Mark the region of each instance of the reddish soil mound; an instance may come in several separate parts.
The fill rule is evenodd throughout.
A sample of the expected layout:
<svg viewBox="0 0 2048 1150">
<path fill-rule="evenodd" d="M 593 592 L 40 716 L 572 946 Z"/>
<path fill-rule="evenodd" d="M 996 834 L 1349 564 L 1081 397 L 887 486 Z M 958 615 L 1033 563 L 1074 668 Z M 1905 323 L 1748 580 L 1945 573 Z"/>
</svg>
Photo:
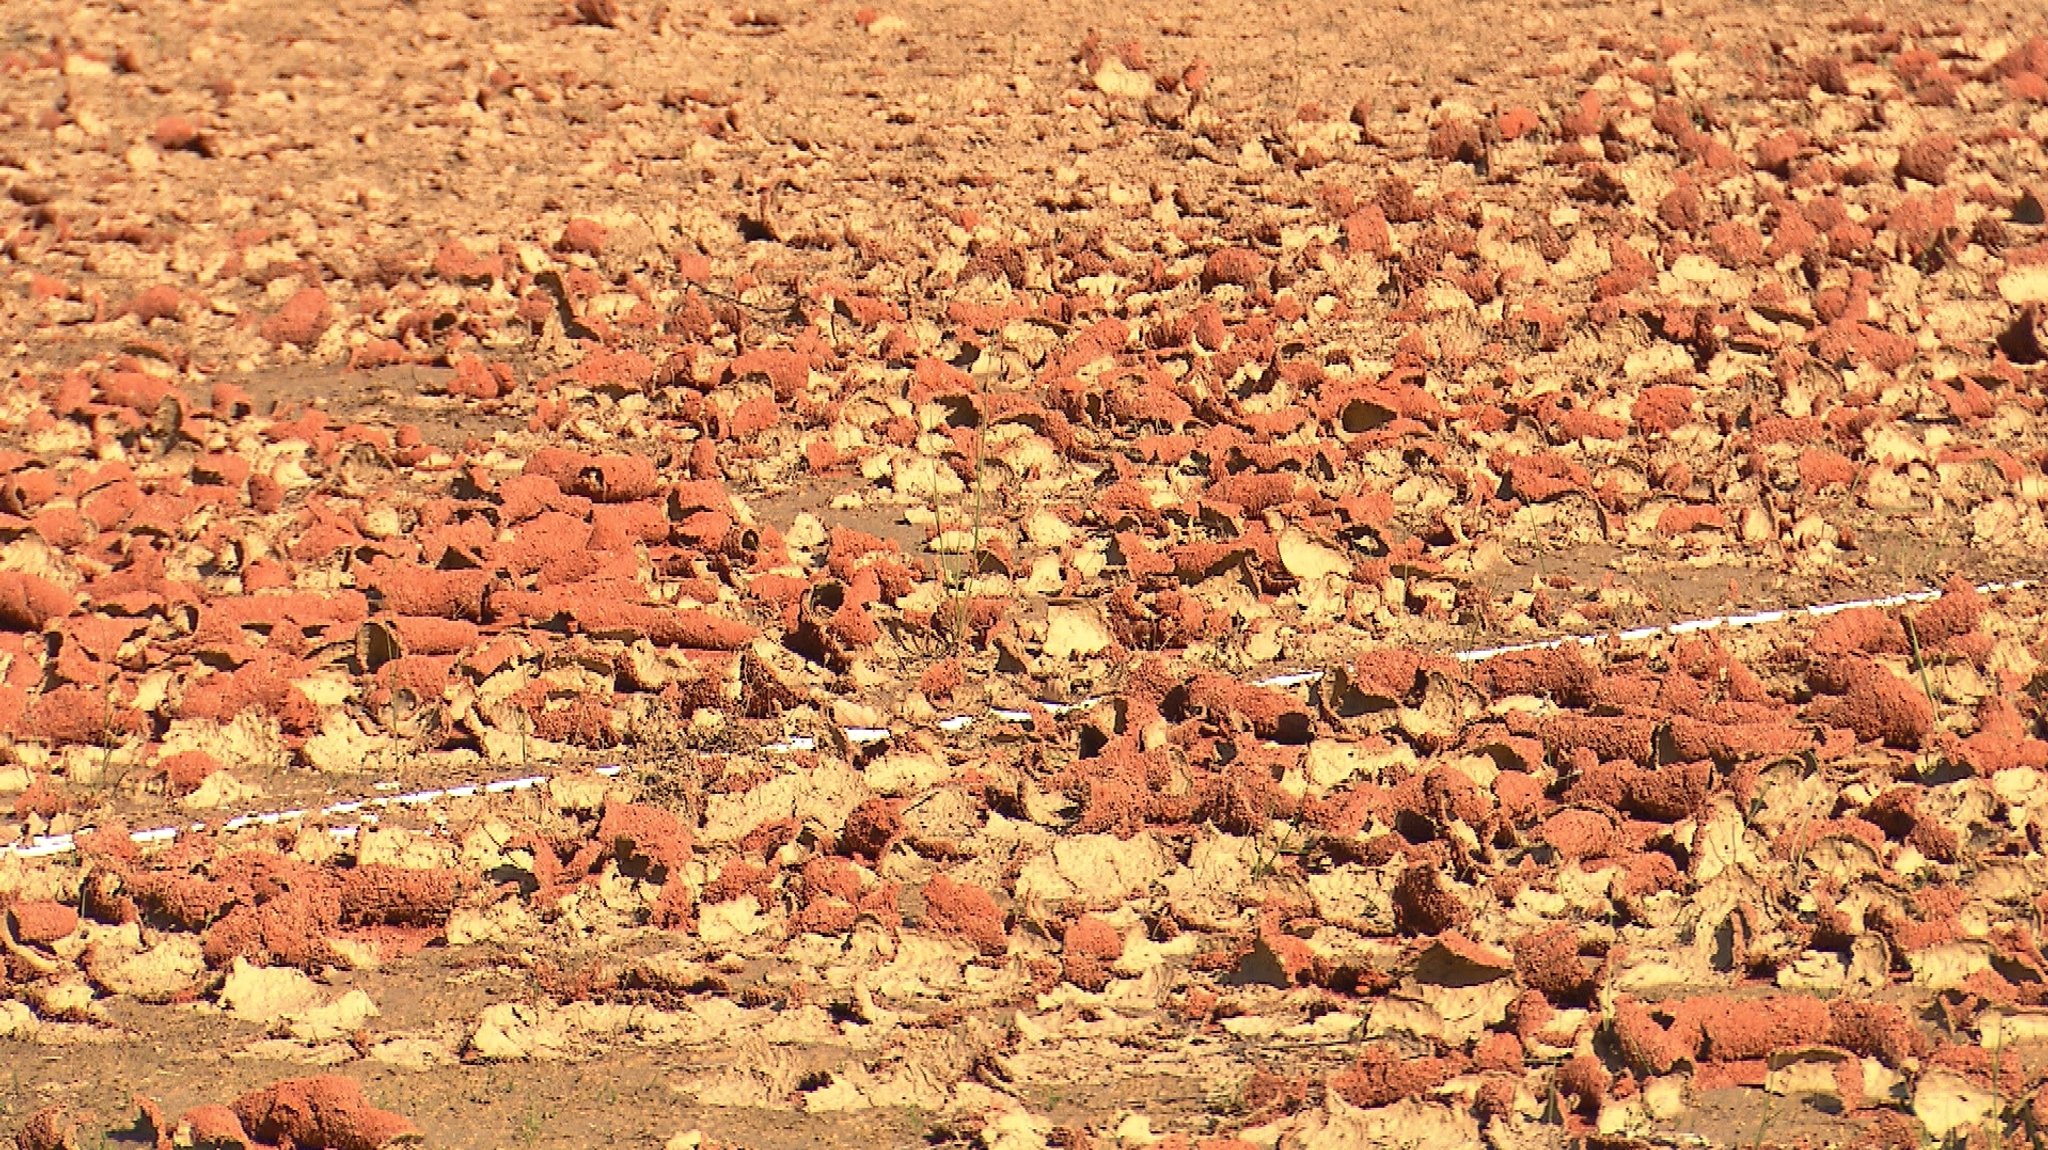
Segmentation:
<svg viewBox="0 0 2048 1150">
<path fill-rule="evenodd" d="M 374 1150 L 397 1143 L 418 1141 L 421 1135 L 412 1122 L 402 1116 L 370 1106 L 354 1080 L 331 1075 L 285 1080 L 239 1097 L 231 1107 L 247 1132 L 258 1140 L 312 1150 Z"/>
</svg>

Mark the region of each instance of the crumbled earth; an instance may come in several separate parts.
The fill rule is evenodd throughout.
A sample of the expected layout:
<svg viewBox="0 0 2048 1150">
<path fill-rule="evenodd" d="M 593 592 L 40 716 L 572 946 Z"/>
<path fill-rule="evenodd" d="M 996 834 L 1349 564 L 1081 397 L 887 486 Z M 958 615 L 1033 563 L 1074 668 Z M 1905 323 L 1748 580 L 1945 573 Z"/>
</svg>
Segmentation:
<svg viewBox="0 0 2048 1150">
<path fill-rule="evenodd" d="M 662 0 L 365 0 L 299 5 L 17 3 L 0 58 L 0 846 L 71 835 L 75 852 L 0 857 L 0 1129 L 23 1145 L 666 1146 L 2006 1145 L 2048 1124 L 2048 714 L 2048 560 L 2048 30 L 2031 6 L 1906 2 L 1870 10 L 1648 3 L 1132 8 L 947 2 L 693 5 Z M 1938 599 L 1708 631 L 1461 658 L 1461 651 L 1936 587 Z M 456 794 L 264 823 L 231 818 L 432 788 Z"/>
</svg>

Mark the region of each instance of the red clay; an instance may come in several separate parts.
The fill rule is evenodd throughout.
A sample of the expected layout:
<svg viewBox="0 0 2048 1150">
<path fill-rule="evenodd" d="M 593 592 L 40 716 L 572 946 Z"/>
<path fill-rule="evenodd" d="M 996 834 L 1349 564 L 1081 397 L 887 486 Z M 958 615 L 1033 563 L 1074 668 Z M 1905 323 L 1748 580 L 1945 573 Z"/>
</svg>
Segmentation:
<svg viewBox="0 0 2048 1150">
<path fill-rule="evenodd" d="M 975 885 L 956 881 L 940 873 L 924 887 L 927 920 L 931 926 L 943 932 L 959 935 L 976 945 L 985 955 L 1000 955 L 1009 950 L 1004 918 L 990 894 Z"/>
<path fill-rule="evenodd" d="M 370 864 L 351 868 L 341 875 L 338 899 L 341 921 L 346 925 L 429 927 L 445 923 L 460 893 L 470 883 L 464 872 L 448 869 L 412 869 L 383 864 Z"/>
<path fill-rule="evenodd" d="M 1331 1076 L 1328 1083 L 1330 1089 L 1355 1106 L 1370 1108 L 1388 1105 L 1401 1099 L 1423 1097 L 1450 1079 L 1460 1068 L 1457 1060 L 1443 1057 L 1412 1057 L 1390 1044 L 1376 1043 L 1368 1046 L 1352 1066 Z"/>
<path fill-rule="evenodd" d="M 1472 913 L 1434 866 L 1412 864 L 1398 877 L 1393 892 L 1396 926 L 1403 934 L 1434 935 L 1460 927 L 1471 918 Z"/>
<path fill-rule="evenodd" d="M 1906 750 L 1921 748 L 1933 726 L 1933 708 L 1919 685 L 1905 681 L 1874 661 L 1848 656 L 1828 660 L 1815 668 L 1812 677 L 1816 686 L 1830 694 L 1809 705 L 1808 712 L 1815 720 L 1852 730 L 1858 738 Z"/>
<path fill-rule="evenodd" d="M 303 1150 L 375 1150 L 403 1139 L 417 1139 L 419 1129 L 405 1117 L 369 1105 L 355 1081 L 334 1074 L 285 1080 L 238 1097 L 232 1108 L 250 1135 L 262 1141 L 287 1145 Z"/>
<path fill-rule="evenodd" d="M 70 906 L 48 901 L 23 901 L 10 904 L 6 907 L 7 926 L 17 941 L 33 945 L 46 945 L 67 937 L 78 929 L 79 913 Z"/>
<path fill-rule="evenodd" d="M 1737 1062 L 1766 1057 L 1779 1049 L 1826 1042 L 1832 1026 L 1829 1004 L 1813 997 L 1781 994 L 1763 997 L 1706 996 L 1682 1000 L 1672 1009 L 1676 1019 L 1671 1032 L 1674 1037 L 1697 1034 L 1700 1057 L 1717 1062 Z"/>
<path fill-rule="evenodd" d="M 673 812 L 655 806 L 607 799 L 596 837 L 603 847 L 622 863 L 635 862 L 652 867 L 657 876 L 677 874 L 690 858 L 693 838 L 691 831 Z"/>
<path fill-rule="evenodd" d="M 333 323 L 330 298 L 318 287 L 306 287 L 293 294 L 278 312 L 263 323 L 262 332 L 266 338 L 278 343 L 310 348 Z"/>
<path fill-rule="evenodd" d="M 182 1124 L 189 1127 L 195 1147 L 240 1148 L 250 1146 L 250 1139 L 234 1109 L 219 1104 L 203 1104 L 188 1109 L 182 1117 Z"/>
<path fill-rule="evenodd" d="M 52 621 L 70 615 L 75 608 L 74 595 L 44 577 L 17 571 L 0 571 L 0 627 L 17 630 L 40 631 Z"/>
</svg>

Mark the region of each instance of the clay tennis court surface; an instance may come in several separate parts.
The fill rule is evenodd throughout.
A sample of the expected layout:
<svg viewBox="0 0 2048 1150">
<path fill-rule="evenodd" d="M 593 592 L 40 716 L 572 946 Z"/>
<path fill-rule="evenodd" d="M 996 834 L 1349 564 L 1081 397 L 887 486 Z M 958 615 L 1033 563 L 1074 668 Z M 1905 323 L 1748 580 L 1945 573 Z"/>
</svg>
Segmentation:
<svg viewBox="0 0 2048 1150">
<path fill-rule="evenodd" d="M 0 1133 L 24 1146 L 1069 1147 L 2036 1145 L 2048 1120 L 2048 731 L 2044 731 L 2048 473 L 2048 39 L 2026 4 L 994 4 L 617 0 L 25 3 L 0 33 Z M 1460 659 L 1480 648 L 1935 589 L 1940 596 L 1767 623 Z"/>
</svg>

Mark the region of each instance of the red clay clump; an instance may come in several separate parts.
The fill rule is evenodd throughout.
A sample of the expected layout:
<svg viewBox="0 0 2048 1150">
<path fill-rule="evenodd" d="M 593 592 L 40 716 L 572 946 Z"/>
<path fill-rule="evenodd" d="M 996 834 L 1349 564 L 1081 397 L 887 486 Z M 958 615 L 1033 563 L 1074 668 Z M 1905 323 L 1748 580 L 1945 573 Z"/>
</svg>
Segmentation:
<svg viewBox="0 0 2048 1150">
<path fill-rule="evenodd" d="M 1830 694 L 1816 700 L 1809 706 L 1809 714 L 1818 721 L 1851 730 L 1860 740 L 1880 742 L 1902 750 L 1919 750 L 1923 745 L 1933 726 L 1933 708 L 1922 688 L 1903 680 L 1872 660 L 1851 656 L 1831 658 L 1815 668 L 1811 677 L 1816 687 Z"/>
<path fill-rule="evenodd" d="M 704 887 L 699 901 L 706 905 L 712 905 L 752 895 L 765 904 L 769 896 L 775 871 L 764 865 L 744 859 L 733 859 L 725 864 L 715 879 Z"/>
<path fill-rule="evenodd" d="M 97 745 L 139 731 L 138 722 L 143 717 L 127 706 L 109 706 L 105 690 L 74 684 L 65 684 L 36 695 L 25 709 L 16 731 L 19 736 L 58 745 Z"/>
<path fill-rule="evenodd" d="M 690 857 L 693 841 L 690 830 L 677 815 L 659 807 L 607 799 L 597 834 L 598 841 L 623 865 L 635 864 L 649 868 L 655 881 L 678 874 Z"/>
<path fill-rule="evenodd" d="M 1197 674 L 1188 686 L 1186 706 L 1191 713 L 1204 714 L 1232 725 L 1241 724 L 1263 739 L 1283 739 L 1297 742 L 1306 737 L 1312 720 L 1301 699 L 1286 691 L 1243 684 L 1227 676 Z"/>
<path fill-rule="evenodd" d="M 601 223 L 585 218 L 580 217 L 569 220 L 555 245 L 557 252 L 595 256 L 602 254 L 609 232 Z"/>
<path fill-rule="evenodd" d="M 1563 1005 L 1581 1005 L 1589 998 L 1594 985 L 1593 977 L 1579 958 L 1577 929 L 1569 925 L 1559 925 L 1542 932 L 1523 936 L 1515 941 L 1513 948 L 1516 971 L 1524 984 L 1540 992 L 1553 1003 Z"/>
<path fill-rule="evenodd" d="M 1612 1031 L 1625 1063 L 1641 1073 L 1656 1075 L 1669 1073 L 1679 1061 L 1692 1058 L 1695 1051 L 1684 1041 L 1675 1037 L 1653 1017 L 1649 1009 L 1634 999 L 1623 997 L 1615 1002 L 1612 1012 Z"/>
<path fill-rule="evenodd" d="M 1811 645 L 1815 652 L 1825 655 L 1852 653 L 1873 654 L 1905 654 L 1909 652 L 1909 643 L 1903 626 L 1892 614 L 1873 608 L 1856 608 L 1832 615 L 1815 627 Z"/>
<path fill-rule="evenodd" d="M 1675 1006 L 1673 1036 L 1697 1033 L 1701 1056 L 1712 1061 L 1725 1062 L 1761 1059 L 1782 1048 L 1819 1044 L 1827 1041 L 1832 1024 L 1829 1004 L 1811 996 L 1776 995 L 1763 997 L 1711 996 L 1686 1000 Z"/>
<path fill-rule="evenodd" d="M 75 610 L 76 602 L 73 594 L 61 586 L 41 576 L 17 571 L 0 571 L 0 626 L 10 630 L 39 631 L 52 621 L 69 615 Z"/>
<path fill-rule="evenodd" d="M 856 858 L 877 862 L 904 832 L 904 826 L 896 803 L 879 797 L 871 797 L 857 805 L 849 814 L 838 838 L 838 844 L 841 851 Z"/>
<path fill-rule="evenodd" d="M 1434 935 L 1460 927 L 1470 919 L 1472 913 L 1433 865 L 1410 865 L 1399 877 L 1392 892 L 1397 930 L 1407 934 Z"/>
<path fill-rule="evenodd" d="M 194 1147 L 207 1148 L 218 1147 L 224 1150 L 241 1150 L 251 1143 L 236 1112 L 228 1107 L 215 1104 L 204 1104 L 188 1109 L 182 1117 L 182 1124 L 189 1129 Z"/>
<path fill-rule="evenodd" d="M 1560 810 L 1543 821 L 1538 835 L 1557 853 L 1568 859 L 1596 859 L 1620 846 L 1613 819 L 1599 811 L 1573 807 L 1573 810 Z"/>
<path fill-rule="evenodd" d="M 251 1136 L 261 1141 L 291 1146 L 297 1150 L 375 1150 L 401 1140 L 415 1141 L 421 1136 L 417 1127 L 405 1117 L 369 1105 L 355 1081 L 334 1074 L 285 1080 L 244 1095 L 233 1104 L 233 1110 Z"/>
<path fill-rule="evenodd" d="M 670 608 L 619 602 L 615 600 L 574 598 L 561 604 L 582 630 L 596 637 L 628 639 L 644 638 L 657 645 L 707 651 L 735 651 L 746 647 L 760 633 L 757 627 L 692 608 Z"/>
<path fill-rule="evenodd" d="M 1592 1055 L 1581 1054 L 1570 1058 L 1558 1068 L 1555 1080 L 1558 1094 L 1577 1100 L 1576 1111 L 1588 1114 L 1596 1112 L 1613 1084 L 1613 1075 Z"/>
<path fill-rule="evenodd" d="M 371 864 L 355 867 L 342 873 L 338 902 L 344 925 L 426 927 L 445 924 L 465 883 L 464 873 L 450 869 L 415 869 L 383 864 Z"/>
<path fill-rule="evenodd" d="M 1877 1058 L 1895 1067 L 1926 1052 L 1929 1042 L 1906 1009 L 1899 1004 L 1862 1001 L 1844 1001 L 1833 1004 L 1827 1041 L 1857 1054 Z"/>
<path fill-rule="evenodd" d="M 1225 283 L 1250 289 L 1262 285 L 1271 267 L 1270 261 L 1248 249 L 1240 247 L 1226 247 L 1211 254 L 1204 263 L 1201 279 L 1204 287 L 1214 287 Z"/>
<path fill-rule="evenodd" d="M 1519 1071 L 1525 1066 L 1525 1053 L 1522 1044 L 1514 1035 L 1500 1032 L 1488 1032 L 1475 1043 L 1472 1054 L 1475 1069 L 1500 1072 Z"/>
<path fill-rule="evenodd" d="M 1959 145 L 1955 138 L 1943 135 L 1919 137 L 1901 148 L 1897 163 L 1897 173 L 1901 179 L 1911 179 L 1938 186 L 1946 180 L 1949 168 L 1955 160 Z"/>
<path fill-rule="evenodd" d="M 1668 757 L 1678 761 L 1712 760 L 1724 764 L 1759 758 L 1774 758 L 1796 753 L 1811 745 L 1813 740 L 1811 732 L 1787 722 L 1733 723 L 1708 721 L 1681 715 L 1672 718 L 1665 728 L 1664 737 L 1669 746 Z"/>
<path fill-rule="evenodd" d="M 25 944 L 46 945 L 71 935 L 79 926 L 79 913 L 72 907 L 50 901 L 25 901 L 15 903 L 7 908 L 7 923 L 15 939 Z"/>
<path fill-rule="evenodd" d="M 294 293 L 279 310 L 262 325 L 262 335 L 273 342 L 311 348 L 332 323 L 331 305 L 327 293 L 316 287 L 305 287 Z"/>
<path fill-rule="evenodd" d="M 1084 989 L 1101 990 L 1111 978 L 1110 966 L 1122 957 L 1125 940 L 1108 922 L 1093 914 L 1082 914 L 1067 928 L 1063 941 L 1064 970 L 1067 980 Z"/>
<path fill-rule="evenodd" d="M 76 1139 L 77 1123 L 63 1106 L 51 1105 L 38 1110 L 29 1116 L 15 1136 L 15 1143 L 19 1150 L 75 1150 L 78 1144 Z"/>
<path fill-rule="evenodd" d="M 180 751 L 161 760 L 156 767 L 160 776 L 164 776 L 164 789 L 173 794 L 192 794 L 217 771 L 221 768 L 221 761 L 203 751 Z"/>
<path fill-rule="evenodd" d="M 1667 435 L 1692 421 L 1692 406 L 1695 400 L 1694 388 L 1672 384 L 1663 384 L 1645 388 L 1631 406 L 1631 419 L 1638 428 L 1649 433 Z"/>
<path fill-rule="evenodd" d="M 1007 952 L 1008 944 L 1003 915 L 991 896 L 979 887 L 939 874 L 924 887 L 927 921 L 935 929 L 960 936 L 975 944 L 984 954 L 999 955 Z"/>
<path fill-rule="evenodd" d="M 1965 579 L 1956 575 L 1944 586 L 1942 597 L 1918 612 L 1914 619 L 1913 637 L 1924 650 L 1945 651 L 1959 639 L 1974 632 L 1988 607 L 1986 599 Z"/>
<path fill-rule="evenodd" d="M 290 895 L 255 906 L 236 906 L 206 931 L 201 947 L 209 965 L 221 969 L 239 957 L 260 965 L 284 965 L 312 971 L 335 963 L 337 956 L 328 939 L 339 924 L 333 915 L 307 895 Z"/>
<path fill-rule="evenodd" d="M 1404 1099 L 1420 1097 L 1440 1086 L 1460 1071 L 1459 1060 L 1445 1057 L 1413 1057 L 1392 1044 L 1376 1043 L 1367 1047 L 1353 1066 L 1329 1078 L 1329 1088 L 1353 1105 L 1364 1109 L 1385 1106 Z"/>
<path fill-rule="evenodd" d="M 1861 817 L 1880 828 L 1890 837 L 1904 841 L 1926 857 L 1937 862 L 1955 862 L 1959 856 L 1960 842 L 1955 830 L 1942 825 L 1939 820 L 1923 816 L 1917 806 L 1921 788 L 1909 786 L 1893 787 L 1877 796 L 1861 810 Z"/>
<path fill-rule="evenodd" d="M 1645 765 L 1654 761 L 1657 724 L 1654 720 L 1617 716 L 1573 714 L 1553 714 L 1542 721 L 1539 730 L 1544 746 L 1554 754 L 1563 754 L 1581 748 L 1591 751 L 1601 762 L 1624 761 Z"/>
<path fill-rule="evenodd" d="M 176 288 L 167 284 L 158 284 L 139 292 L 128 301 L 123 310 L 145 326 L 158 319 L 176 319 L 185 299 Z"/>
<path fill-rule="evenodd" d="M 1474 670 L 1474 679 L 1495 699 L 1517 695 L 1546 696 L 1565 706 L 1585 706 L 1589 699 L 1598 674 L 1586 661 L 1576 644 L 1558 648 L 1511 652 L 1486 660 Z"/>
<path fill-rule="evenodd" d="M 433 272 L 442 278 L 461 283 L 481 285 L 501 277 L 505 269 L 504 257 L 496 254 L 481 254 L 473 252 L 458 241 L 450 240 L 438 251 L 433 263 Z"/>
<path fill-rule="evenodd" d="M 319 709 L 294 681 L 306 673 L 303 661 L 266 649 L 256 658 L 233 671 L 206 676 L 191 683 L 180 705 L 179 715 L 188 718 L 203 718 L 226 723 L 249 710 L 260 710 L 277 719 L 285 731 L 304 734 L 318 729 Z"/>
<path fill-rule="evenodd" d="M 359 580 L 365 588 L 378 593 L 384 610 L 396 615 L 456 620 L 480 621 L 483 617 L 485 592 L 491 580 L 491 572 L 477 569 L 441 569 L 403 563 L 386 563 L 359 570 Z"/>
</svg>

